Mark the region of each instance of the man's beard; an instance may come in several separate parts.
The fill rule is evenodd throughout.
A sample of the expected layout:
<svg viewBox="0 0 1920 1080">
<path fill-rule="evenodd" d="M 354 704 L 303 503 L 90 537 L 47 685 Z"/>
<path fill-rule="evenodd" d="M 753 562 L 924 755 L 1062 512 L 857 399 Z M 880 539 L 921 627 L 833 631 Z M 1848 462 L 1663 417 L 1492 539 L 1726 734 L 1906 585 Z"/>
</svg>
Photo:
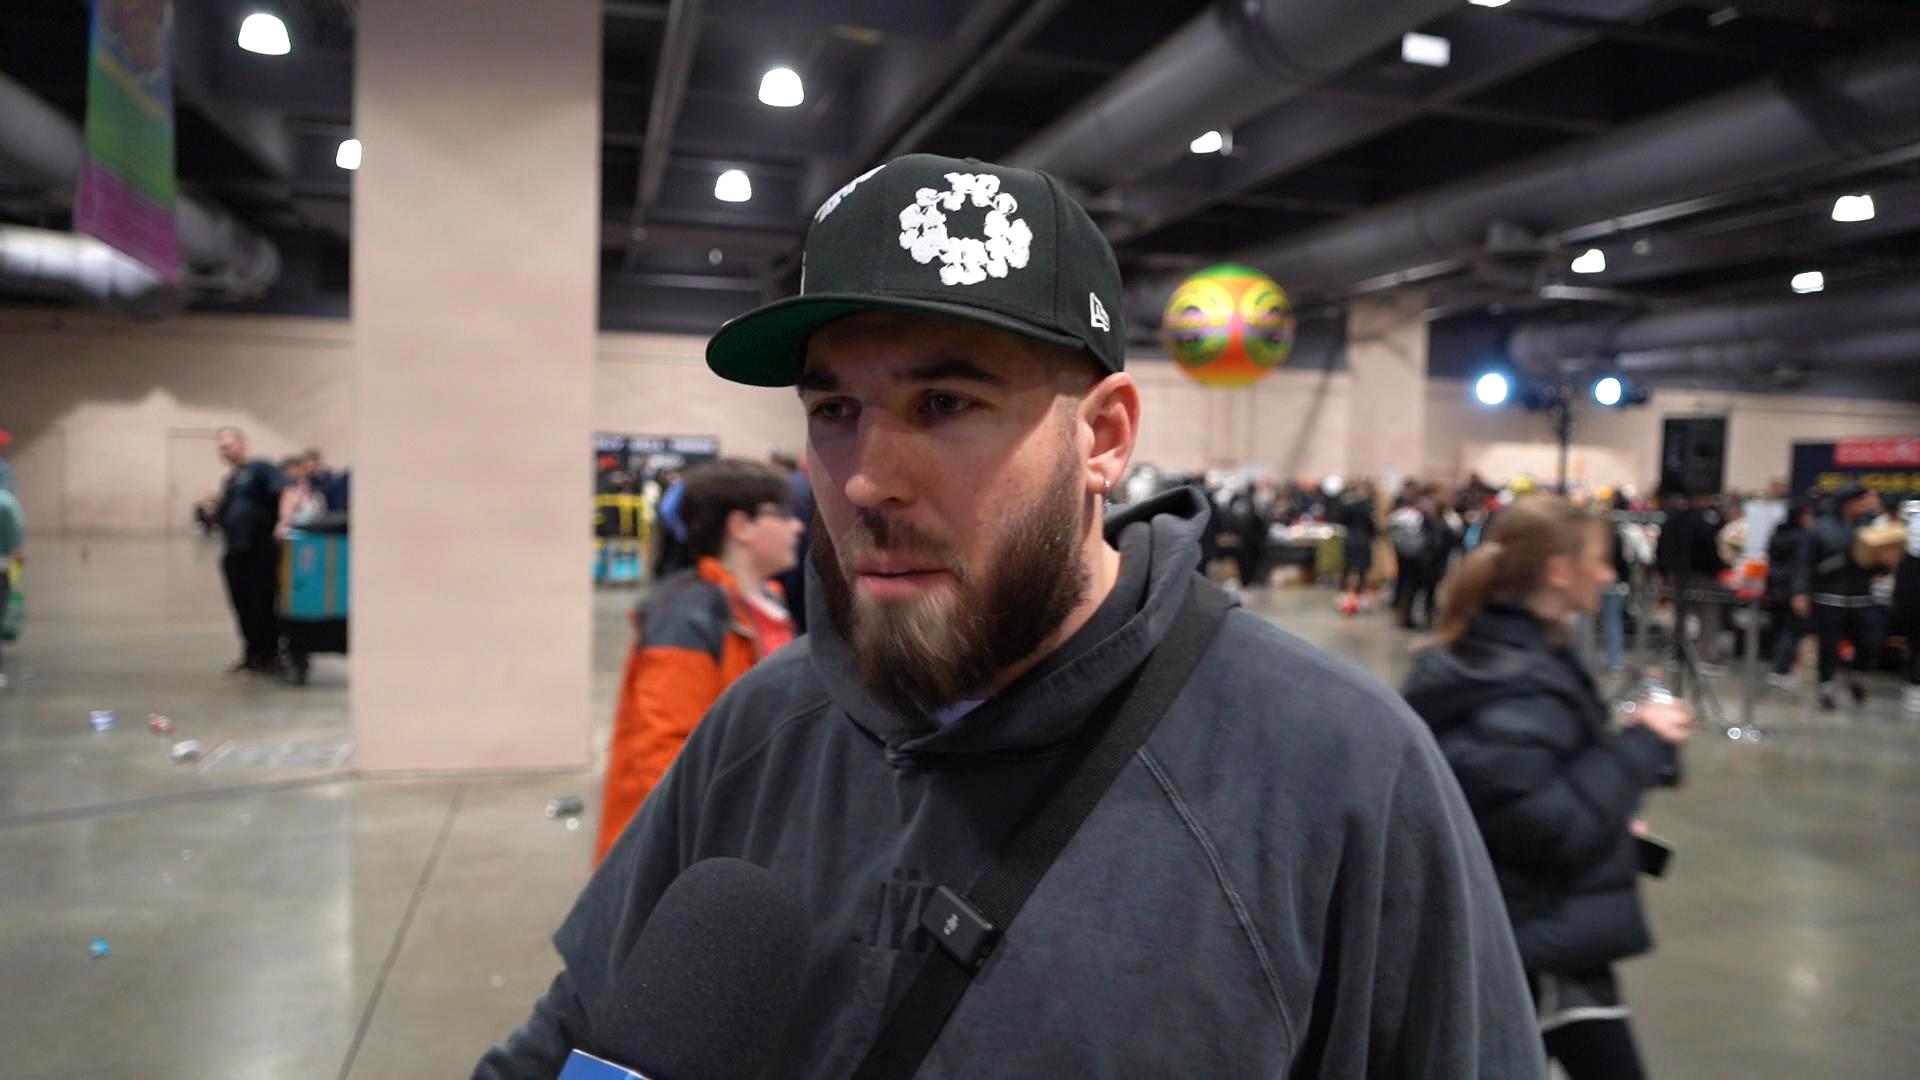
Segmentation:
<svg viewBox="0 0 1920 1080">
<path fill-rule="evenodd" d="M 874 551 L 928 559 L 951 573 L 954 579 L 905 602 L 882 604 L 856 591 L 828 530 L 821 530 L 811 552 L 833 625 L 851 647 L 862 682 L 881 703 L 898 714 L 912 715 L 983 695 L 999 673 L 1035 652 L 1086 597 L 1090 576 L 1080 551 L 1086 512 L 1076 456 L 1067 447 L 1038 506 L 1016 509 L 1012 527 L 988 555 L 984 571 L 971 572 L 952 549 L 901 520 L 864 512 L 853 523 L 846 563 Z"/>
</svg>

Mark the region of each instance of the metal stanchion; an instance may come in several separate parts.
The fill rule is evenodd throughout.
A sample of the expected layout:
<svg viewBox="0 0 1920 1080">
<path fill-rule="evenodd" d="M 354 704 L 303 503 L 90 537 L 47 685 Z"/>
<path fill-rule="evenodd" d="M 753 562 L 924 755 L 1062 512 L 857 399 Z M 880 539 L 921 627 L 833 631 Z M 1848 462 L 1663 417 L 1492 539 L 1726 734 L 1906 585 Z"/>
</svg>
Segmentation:
<svg viewBox="0 0 1920 1080">
<path fill-rule="evenodd" d="M 1746 657 L 1743 699 L 1741 713 L 1741 727 L 1748 737 L 1757 736 L 1758 732 L 1755 723 L 1755 712 L 1759 678 L 1760 629 L 1762 622 L 1762 602 L 1765 592 L 1755 589 L 1749 608 L 1749 624 L 1746 629 Z"/>
<path fill-rule="evenodd" d="M 1634 629 L 1633 656 L 1631 668 L 1637 678 L 1640 672 L 1644 672 L 1648 664 L 1651 641 L 1653 607 L 1648 568 L 1645 564 L 1634 563 L 1630 571 L 1630 584 L 1629 608 L 1633 615 Z"/>
</svg>

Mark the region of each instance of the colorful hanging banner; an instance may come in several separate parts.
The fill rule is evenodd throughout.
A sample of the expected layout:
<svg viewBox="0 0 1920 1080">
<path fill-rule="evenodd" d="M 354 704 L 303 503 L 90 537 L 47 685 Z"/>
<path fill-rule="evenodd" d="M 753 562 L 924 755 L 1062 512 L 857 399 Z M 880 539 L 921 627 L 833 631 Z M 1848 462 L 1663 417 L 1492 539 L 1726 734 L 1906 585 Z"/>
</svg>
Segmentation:
<svg viewBox="0 0 1920 1080">
<path fill-rule="evenodd" d="M 170 68 L 170 0 L 93 0 L 85 129 L 86 154 L 75 202 L 74 227 L 139 261 L 170 283 L 180 276 L 175 219 L 175 133 Z"/>
</svg>

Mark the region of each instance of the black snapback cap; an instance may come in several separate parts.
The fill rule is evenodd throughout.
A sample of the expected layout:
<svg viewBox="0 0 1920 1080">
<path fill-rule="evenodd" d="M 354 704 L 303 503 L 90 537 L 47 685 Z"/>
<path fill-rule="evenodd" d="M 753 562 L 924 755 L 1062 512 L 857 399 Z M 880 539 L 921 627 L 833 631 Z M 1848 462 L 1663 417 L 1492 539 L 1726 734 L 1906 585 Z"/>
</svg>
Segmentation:
<svg viewBox="0 0 1920 1080">
<path fill-rule="evenodd" d="M 1109 373 L 1124 369 L 1122 283 L 1112 248 L 1083 209 L 1046 173 L 917 153 L 896 159 L 849 182 L 818 208 L 806 238 L 799 295 L 765 305 L 727 322 L 707 344 L 709 368 L 730 381 L 759 386 L 791 386 L 797 382 L 812 332 L 835 319 L 867 311 L 895 311 L 972 322 L 1043 343 L 1088 351 Z"/>
</svg>

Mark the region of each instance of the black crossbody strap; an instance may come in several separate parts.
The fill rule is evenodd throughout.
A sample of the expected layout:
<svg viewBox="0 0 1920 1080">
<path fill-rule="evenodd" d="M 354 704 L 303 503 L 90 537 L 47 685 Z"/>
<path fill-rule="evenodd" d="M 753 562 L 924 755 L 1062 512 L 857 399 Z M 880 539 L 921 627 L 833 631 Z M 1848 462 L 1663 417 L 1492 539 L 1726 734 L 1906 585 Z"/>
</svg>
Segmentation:
<svg viewBox="0 0 1920 1080">
<path fill-rule="evenodd" d="M 992 947 L 1098 803 L 1165 715 L 1220 631 L 1233 602 L 1221 589 L 1195 574 L 1171 627 L 1144 663 L 1103 704 L 1092 733 L 1013 832 L 963 898 L 943 888 L 937 895 L 953 912 L 939 915 L 929 900 L 929 931 L 951 935 L 964 921 L 980 923 L 981 947 L 965 962 L 943 947 L 933 947 L 855 1074 L 855 1080 L 906 1080 L 914 1075 Z"/>
</svg>

